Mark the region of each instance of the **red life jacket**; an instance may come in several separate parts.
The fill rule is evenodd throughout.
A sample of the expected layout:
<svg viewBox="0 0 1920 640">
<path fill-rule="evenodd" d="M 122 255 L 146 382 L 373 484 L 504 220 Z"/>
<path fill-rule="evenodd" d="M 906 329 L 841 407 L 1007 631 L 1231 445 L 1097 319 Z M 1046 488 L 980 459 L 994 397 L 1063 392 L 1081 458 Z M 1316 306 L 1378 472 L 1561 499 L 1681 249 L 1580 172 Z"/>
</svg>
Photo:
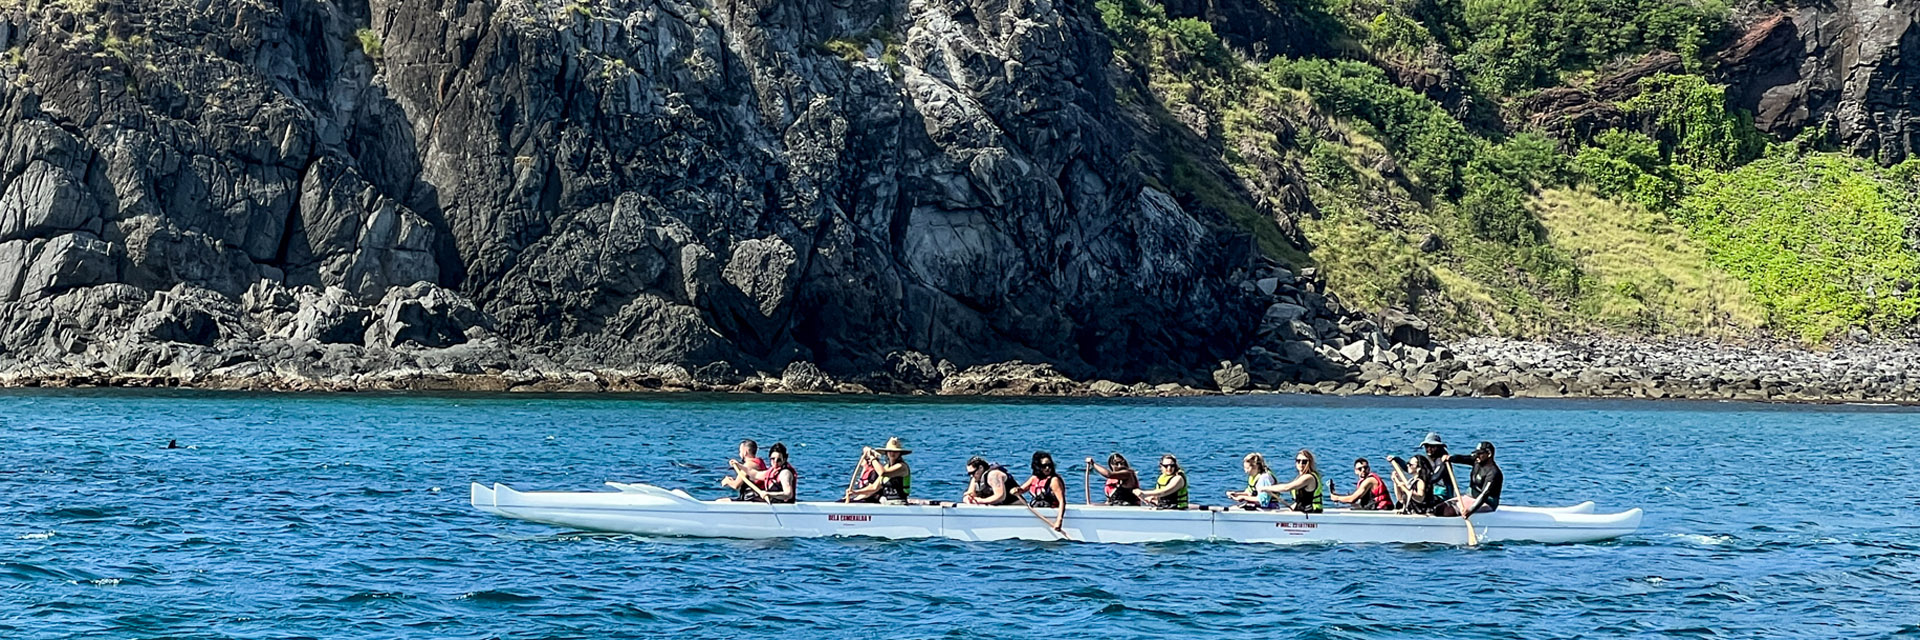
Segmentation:
<svg viewBox="0 0 1920 640">
<path fill-rule="evenodd" d="M 1051 477 L 1042 479 L 1035 475 L 1022 488 L 1033 497 L 1032 506 L 1043 508 L 1053 508 L 1060 506 L 1060 497 L 1055 495 L 1051 488 Z"/>
<path fill-rule="evenodd" d="M 769 467 L 759 484 L 762 490 L 771 493 L 776 491 L 783 490 L 781 485 L 779 476 L 782 471 L 793 471 L 797 483 L 797 470 L 787 464 L 783 464 L 777 467 Z"/>
<path fill-rule="evenodd" d="M 1392 510 L 1394 507 L 1391 493 L 1386 488 L 1386 484 L 1377 473 L 1370 473 L 1369 477 L 1375 481 L 1375 486 L 1368 496 L 1365 508 L 1372 510 Z"/>
</svg>

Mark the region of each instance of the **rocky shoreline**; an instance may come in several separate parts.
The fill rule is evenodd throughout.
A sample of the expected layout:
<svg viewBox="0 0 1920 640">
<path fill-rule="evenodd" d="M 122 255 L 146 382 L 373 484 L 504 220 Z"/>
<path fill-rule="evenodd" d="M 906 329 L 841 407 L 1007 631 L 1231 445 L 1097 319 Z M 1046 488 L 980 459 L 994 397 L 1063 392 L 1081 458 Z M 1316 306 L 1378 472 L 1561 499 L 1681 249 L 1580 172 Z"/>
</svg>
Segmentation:
<svg viewBox="0 0 1920 640">
<path fill-rule="evenodd" d="M 518 353 L 494 339 L 456 349 L 410 348 L 382 354 L 383 360 L 404 365 L 380 370 L 327 373 L 249 362 L 206 369 L 172 367 L 141 373 L 107 371 L 101 368 L 9 364 L 0 374 L 0 388 L 163 388 L 279 392 L 379 392 L 383 391 L 585 393 L 702 392 L 706 393 L 1082 397 L 1180 397 L 1287 393 L 1343 396 L 1686 399 L 1797 403 L 1862 402 L 1920 404 L 1920 373 L 1907 364 L 1920 361 L 1920 346 L 1888 343 L 1849 344 L 1818 352 L 1787 345 L 1737 345 L 1685 340 L 1640 341 L 1586 338 L 1555 343 L 1480 337 L 1425 351 L 1441 356 L 1423 363 L 1403 354 L 1393 365 L 1371 360 L 1338 379 L 1315 382 L 1253 383 L 1242 365 L 1229 362 L 1214 372 L 1216 380 L 1123 383 L 1069 378 L 1050 365 L 1010 362 L 961 369 L 946 363 L 896 361 L 896 371 L 836 379 L 808 362 L 793 362 L 783 372 L 728 375 L 670 365 L 629 368 L 571 369 L 533 353 Z M 1409 349 L 1381 349 L 1383 355 Z"/>
</svg>

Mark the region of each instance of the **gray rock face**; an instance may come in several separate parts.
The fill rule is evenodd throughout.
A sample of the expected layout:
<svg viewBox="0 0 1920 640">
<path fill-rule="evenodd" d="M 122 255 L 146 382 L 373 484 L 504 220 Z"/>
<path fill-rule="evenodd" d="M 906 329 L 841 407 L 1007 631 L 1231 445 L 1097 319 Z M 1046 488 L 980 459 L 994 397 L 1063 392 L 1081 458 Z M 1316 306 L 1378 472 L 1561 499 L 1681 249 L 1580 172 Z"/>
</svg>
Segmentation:
<svg viewBox="0 0 1920 640">
<path fill-rule="evenodd" d="M 1720 56 L 1719 77 L 1729 83 L 1729 98 L 1737 106 L 1754 114 L 1756 127 L 1785 138 L 1809 127 L 1830 126 L 1835 137 L 1853 152 L 1893 164 L 1915 152 L 1916 105 L 1920 103 L 1920 2 L 1909 0 L 1840 0 L 1759 17 Z"/>
<path fill-rule="evenodd" d="M 450 348 L 490 336 L 550 355 L 557 367 L 681 364 L 689 370 L 776 371 L 804 359 L 837 376 L 890 369 L 886 354 L 912 352 L 962 368 L 1015 359 L 1053 363 L 1063 373 L 1131 378 L 1190 375 L 1240 351 L 1260 320 L 1231 276 L 1248 265 L 1250 243 L 1217 214 L 1192 212 L 1146 183 L 1132 163 L 1136 126 L 1116 101 L 1108 49 L 1090 3 L 842 0 L 607 0 L 584 6 L 509 0 L 242 1 L 104 0 L 81 3 L 19 3 L 0 10 L 0 40 L 20 54 L 0 62 L 0 299 L 8 355 L 54 353 L 84 331 L 122 332 L 138 317 L 152 342 L 243 343 L 307 367 L 411 366 L 379 354 L 405 347 Z M 174 304 L 83 330 L 50 316 L 65 295 L 147 298 L 182 287 L 225 299 L 233 314 Z M 199 362 L 144 349 L 115 360 L 153 372 Z"/>
</svg>

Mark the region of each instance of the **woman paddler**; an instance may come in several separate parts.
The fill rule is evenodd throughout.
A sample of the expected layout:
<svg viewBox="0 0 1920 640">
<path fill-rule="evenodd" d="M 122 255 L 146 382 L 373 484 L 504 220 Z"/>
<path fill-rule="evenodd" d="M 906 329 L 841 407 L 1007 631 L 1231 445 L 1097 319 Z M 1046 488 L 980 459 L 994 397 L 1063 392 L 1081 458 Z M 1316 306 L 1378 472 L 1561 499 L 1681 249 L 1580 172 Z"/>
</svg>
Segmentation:
<svg viewBox="0 0 1920 640">
<path fill-rule="evenodd" d="M 882 502 L 903 503 L 909 499 L 911 484 L 911 470 L 904 456 L 913 452 L 905 448 L 900 437 L 891 437 L 883 447 L 877 449 L 869 447 L 863 450 L 860 473 L 854 487 L 848 491 L 843 501 L 852 502 L 878 503 Z"/>
<path fill-rule="evenodd" d="M 1037 451 L 1032 456 L 1030 464 L 1031 476 L 1021 488 L 1022 492 L 1032 496 L 1030 505 L 1036 509 L 1057 508 L 1058 512 L 1055 518 L 1047 522 L 1057 532 L 1063 525 L 1066 508 L 1064 479 L 1057 473 L 1055 463 L 1050 454 L 1044 451 Z"/>
<path fill-rule="evenodd" d="M 768 449 L 768 467 L 758 482 L 748 479 L 749 469 L 735 460 L 733 465 L 740 478 L 751 490 L 747 500 L 779 504 L 794 503 L 797 490 L 797 471 L 789 464 L 786 446 L 782 443 L 777 443 Z"/>
<path fill-rule="evenodd" d="M 1253 509 L 1277 509 L 1280 505 L 1280 491 L 1274 488 L 1278 483 L 1268 466 L 1262 454 L 1255 452 L 1243 456 L 1243 469 L 1248 477 L 1245 491 L 1227 491 L 1226 497 L 1243 507 Z"/>
<path fill-rule="evenodd" d="M 983 458 L 976 456 L 967 461 L 966 466 L 969 476 L 969 482 L 962 498 L 962 503 L 978 505 L 1010 505 L 1023 503 L 1020 494 L 1020 487 L 1004 466 L 989 463 Z"/>
<path fill-rule="evenodd" d="M 1268 488 L 1266 491 L 1291 493 L 1289 506 L 1292 510 L 1305 513 L 1322 513 L 1324 506 L 1325 486 L 1314 455 L 1310 450 L 1302 449 L 1295 455 L 1295 464 L 1298 475 L 1289 482 Z"/>
<path fill-rule="evenodd" d="M 1140 485 L 1138 474 L 1122 454 L 1115 452 L 1109 455 L 1107 465 L 1103 467 L 1095 463 L 1093 458 L 1089 457 L 1084 460 L 1091 470 L 1105 478 L 1105 486 L 1106 504 L 1110 506 L 1140 506 L 1142 502 L 1139 495 Z"/>
<path fill-rule="evenodd" d="M 1155 489 L 1140 492 L 1140 497 L 1147 506 L 1163 509 L 1186 509 L 1189 505 L 1189 494 L 1186 474 L 1175 456 L 1168 454 L 1163 456 L 1160 462 L 1160 474 Z"/>
</svg>

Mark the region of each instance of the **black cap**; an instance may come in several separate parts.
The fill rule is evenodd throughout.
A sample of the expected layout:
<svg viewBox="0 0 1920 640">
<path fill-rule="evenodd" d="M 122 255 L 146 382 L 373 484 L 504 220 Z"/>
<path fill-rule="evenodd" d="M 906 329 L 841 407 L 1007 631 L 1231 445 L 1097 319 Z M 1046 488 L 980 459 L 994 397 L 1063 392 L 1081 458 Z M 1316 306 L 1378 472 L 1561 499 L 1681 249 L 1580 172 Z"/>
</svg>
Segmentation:
<svg viewBox="0 0 1920 640">
<path fill-rule="evenodd" d="M 1494 445 L 1488 441 L 1480 441 L 1472 453 L 1477 454 L 1484 452 L 1489 455 L 1494 455 L 1495 451 Z"/>
</svg>

